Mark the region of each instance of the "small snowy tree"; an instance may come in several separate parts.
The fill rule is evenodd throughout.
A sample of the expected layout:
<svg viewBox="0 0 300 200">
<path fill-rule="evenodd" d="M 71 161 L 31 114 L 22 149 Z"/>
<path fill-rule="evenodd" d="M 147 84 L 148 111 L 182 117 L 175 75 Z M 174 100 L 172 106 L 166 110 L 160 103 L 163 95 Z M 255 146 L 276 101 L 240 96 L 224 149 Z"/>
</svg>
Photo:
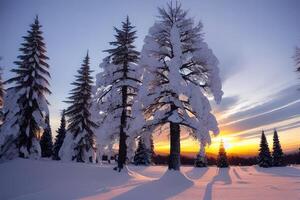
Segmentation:
<svg viewBox="0 0 300 200">
<path fill-rule="evenodd" d="M 273 152 L 272 156 L 273 162 L 273 166 L 285 166 L 284 157 L 284 156 L 280 143 L 278 135 L 276 128 L 274 131 L 273 140 Z"/>
<path fill-rule="evenodd" d="M 260 146 L 258 160 L 258 165 L 261 167 L 267 168 L 272 166 L 272 159 L 268 144 L 266 137 L 264 133 L 264 131 L 262 131 Z"/>
<path fill-rule="evenodd" d="M 138 68 L 137 63 L 139 53 L 135 50 L 135 46 L 133 44 L 136 38 L 136 32 L 130 22 L 128 16 L 126 21 L 122 23 L 122 29 L 115 28 L 116 33 L 115 37 L 116 41 L 110 43 L 114 48 L 104 51 L 109 53 L 109 55 L 100 66 L 104 70 L 97 75 L 96 87 L 97 89 L 95 96 L 97 107 L 96 106 L 97 112 L 101 115 L 99 132 L 104 132 L 100 135 L 105 135 L 103 138 L 106 144 L 100 146 L 107 146 L 112 147 L 112 144 L 119 140 L 118 164 L 115 169 L 122 170 L 127 159 L 128 154 L 126 141 L 128 136 L 125 129 L 132 119 L 131 115 L 132 99 L 136 94 L 140 81 L 140 76 L 137 69 Z"/>
<path fill-rule="evenodd" d="M 48 126 L 45 122 L 45 118 L 48 113 L 48 103 L 46 99 L 46 95 L 51 93 L 49 89 L 49 84 L 48 80 L 50 79 L 49 66 L 46 62 L 49 58 L 44 54 L 46 53 L 44 40 L 42 35 L 41 26 L 37 17 L 36 16 L 34 23 L 30 25 L 31 28 L 28 32 L 27 36 L 23 37 L 25 41 L 20 49 L 22 54 L 18 56 L 19 60 L 14 63 L 18 66 L 10 71 L 16 75 L 5 82 L 12 85 L 7 91 L 5 98 L 6 103 L 4 109 L 5 116 L 4 123 L 1 127 L 0 142 L 1 149 L 0 154 L 0 159 L 11 159 L 18 156 L 25 158 L 40 158 L 40 146 L 37 136 Z"/>
<path fill-rule="evenodd" d="M 220 145 L 219 152 L 217 160 L 217 167 L 222 168 L 227 168 L 229 165 L 227 160 L 226 149 L 225 151 L 223 140 L 221 140 Z"/>
<path fill-rule="evenodd" d="M 205 146 L 201 144 L 200 145 L 200 150 L 196 157 L 194 165 L 196 166 L 194 167 L 207 167 L 207 159 L 205 153 Z"/>
<path fill-rule="evenodd" d="M 87 54 L 80 69 L 78 71 L 78 75 L 75 76 L 76 80 L 71 84 L 75 87 L 70 92 L 69 100 L 65 102 L 71 105 L 66 109 L 65 114 L 68 118 L 67 120 L 68 122 L 67 134 L 65 138 L 62 146 L 59 153 L 59 157 L 63 160 L 75 160 L 78 162 L 95 162 L 96 148 L 95 134 L 93 129 L 97 127 L 97 124 L 92 121 L 91 118 L 90 108 L 91 106 L 91 93 L 93 81 L 89 64 L 89 57 L 87 52 Z"/>
<path fill-rule="evenodd" d="M 159 8 L 159 19 L 150 30 L 144 41 L 145 43 L 142 50 L 140 65 L 144 68 L 142 85 L 134 106 L 133 111 L 136 122 L 131 124 L 128 128 L 132 134 L 132 140 L 136 135 L 143 134 L 150 135 L 156 127 L 169 124 L 170 144 L 169 170 L 180 170 L 180 132 L 184 126 L 192 136 L 199 139 L 202 143 L 207 144 L 211 143 L 210 131 L 217 135 L 219 131 L 215 117 L 211 114 L 211 107 L 206 95 L 212 95 L 218 104 L 220 101 L 223 93 L 221 90 L 221 82 L 219 77 L 218 60 L 203 40 L 202 28 L 202 24 L 194 25 L 193 19 L 187 17 L 187 12 L 182 10 L 180 5 L 173 6 L 171 3 L 167 9 Z"/>
<path fill-rule="evenodd" d="M 45 119 L 46 126 L 44 130 L 43 134 L 40 141 L 41 149 L 41 153 L 42 157 L 51 157 L 52 155 L 53 143 L 52 138 L 52 134 L 49 119 L 49 115 L 47 115 Z"/>
<path fill-rule="evenodd" d="M 53 154 L 52 158 L 55 160 L 60 160 L 59 153 L 59 151 L 63 143 L 64 139 L 66 135 L 66 124 L 65 115 L 65 111 L 64 109 L 61 115 L 60 126 L 56 132 L 57 132 L 53 149 Z"/>
<path fill-rule="evenodd" d="M 144 142 L 142 137 L 141 136 L 138 140 L 138 145 L 134 158 L 134 164 L 137 165 L 150 165 L 151 163 L 151 152 L 149 148 L 148 150 Z"/>
</svg>

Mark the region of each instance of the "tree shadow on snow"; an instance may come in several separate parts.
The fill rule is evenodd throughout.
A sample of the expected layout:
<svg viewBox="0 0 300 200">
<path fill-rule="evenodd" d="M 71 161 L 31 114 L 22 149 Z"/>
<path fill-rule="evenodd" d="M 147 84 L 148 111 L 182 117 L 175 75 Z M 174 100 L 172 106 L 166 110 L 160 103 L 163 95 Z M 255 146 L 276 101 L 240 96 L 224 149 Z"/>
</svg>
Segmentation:
<svg viewBox="0 0 300 200">
<path fill-rule="evenodd" d="M 224 185 L 232 184 L 232 181 L 230 176 L 229 173 L 230 168 L 219 168 L 218 170 L 218 174 L 215 176 L 214 177 L 212 181 L 207 184 L 203 200 L 211 200 L 212 198 L 212 192 L 213 186 L 215 182 L 223 182 Z"/>
<path fill-rule="evenodd" d="M 236 169 L 233 169 L 233 172 L 237 178 L 237 179 L 241 180 L 242 179 L 238 172 L 237 173 Z"/>
<path fill-rule="evenodd" d="M 289 166 L 283 167 L 278 167 L 264 168 L 257 166 L 255 166 L 254 169 L 258 172 L 263 173 L 270 174 L 274 176 L 296 177 L 300 177 L 300 169 L 293 167 Z"/>
<path fill-rule="evenodd" d="M 136 187 L 133 189 L 114 198 L 112 199 L 115 200 L 133 199 L 137 199 L 142 198 L 144 194 L 150 194 L 152 199 L 158 200 L 162 200 L 173 197 L 189 188 L 193 185 L 193 181 L 188 178 L 180 172 L 176 171 L 167 171 L 162 177 L 156 180 L 152 181 L 149 182 Z"/>
<path fill-rule="evenodd" d="M 1 187 L 5 190 L 9 192 L 9 193 L 4 194 L 0 192 L 0 199 L 16 199 L 14 198 L 23 199 L 78 199 L 103 193 L 113 187 L 119 187 L 127 183 L 132 180 L 132 176 L 125 170 L 121 173 L 115 172 L 112 168 L 91 164 L 81 163 L 45 161 L 25 160 L 20 160 L 11 161 L 13 162 L 17 162 L 13 170 L 14 176 L 10 178 L 8 175 L 7 181 L 9 177 L 11 181 L 6 187 Z M 28 183 L 21 187 L 20 188 L 19 180 L 13 177 L 23 177 L 22 179 L 24 183 Z"/>
<path fill-rule="evenodd" d="M 208 167 L 199 168 L 193 167 L 191 170 L 186 172 L 185 174 L 191 179 L 195 180 L 199 179 L 208 171 Z"/>
</svg>

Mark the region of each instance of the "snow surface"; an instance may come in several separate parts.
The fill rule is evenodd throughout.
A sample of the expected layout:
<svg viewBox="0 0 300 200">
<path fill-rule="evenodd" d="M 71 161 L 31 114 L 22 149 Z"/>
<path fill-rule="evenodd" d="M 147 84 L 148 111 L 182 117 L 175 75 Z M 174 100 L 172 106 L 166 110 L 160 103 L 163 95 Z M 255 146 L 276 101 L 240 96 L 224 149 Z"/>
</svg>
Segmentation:
<svg viewBox="0 0 300 200">
<path fill-rule="evenodd" d="M 293 200 L 300 199 L 300 166 L 294 166 L 263 169 L 256 166 L 246 167 L 234 167 L 219 169 L 215 167 L 204 168 L 182 167 L 181 172 L 167 171 L 167 166 L 149 166 L 151 167 L 130 166 L 124 172 L 118 173 L 112 170 L 112 165 L 102 165 L 78 163 L 66 163 L 58 161 L 42 160 L 33 160 L 18 159 L 0 164 L 0 199 L 44 200 L 77 199 L 97 199 L 132 200 L 136 199 L 151 200 L 171 199 L 202 200 L 220 199 L 224 200 L 243 199 L 262 199 L 266 200 L 270 199 L 275 200 L 284 199 Z"/>
</svg>

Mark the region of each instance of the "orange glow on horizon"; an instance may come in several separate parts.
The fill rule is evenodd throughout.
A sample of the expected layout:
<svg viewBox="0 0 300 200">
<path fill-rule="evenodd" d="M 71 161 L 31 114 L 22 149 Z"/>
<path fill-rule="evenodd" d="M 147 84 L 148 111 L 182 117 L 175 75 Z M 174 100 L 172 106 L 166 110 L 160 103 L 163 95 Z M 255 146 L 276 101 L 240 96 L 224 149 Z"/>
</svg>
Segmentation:
<svg viewBox="0 0 300 200">
<path fill-rule="evenodd" d="M 216 156 L 219 150 L 220 140 L 223 139 L 224 144 L 226 151 L 229 156 L 240 156 L 244 157 L 251 156 L 257 156 L 258 152 L 260 140 L 260 135 L 250 138 L 236 137 L 235 134 L 232 134 L 228 131 L 224 131 L 215 137 L 213 135 L 212 140 L 210 145 L 206 147 L 206 154 L 209 156 Z M 296 151 L 299 147 L 299 140 L 291 140 L 294 136 L 299 137 L 296 133 L 300 130 L 300 128 L 297 128 L 298 131 L 294 130 L 287 130 L 284 135 L 280 133 L 280 138 L 281 144 L 284 151 Z M 181 140 L 181 154 L 187 156 L 195 156 L 199 151 L 199 142 L 190 137 Z M 155 151 L 157 154 L 168 155 L 170 150 L 169 145 L 169 138 L 162 139 L 158 139 L 154 140 Z M 269 145 L 270 150 L 272 151 L 272 146 L 273 140 L 272 135 L 268 135 L 267 138 Z"/>
</svg>

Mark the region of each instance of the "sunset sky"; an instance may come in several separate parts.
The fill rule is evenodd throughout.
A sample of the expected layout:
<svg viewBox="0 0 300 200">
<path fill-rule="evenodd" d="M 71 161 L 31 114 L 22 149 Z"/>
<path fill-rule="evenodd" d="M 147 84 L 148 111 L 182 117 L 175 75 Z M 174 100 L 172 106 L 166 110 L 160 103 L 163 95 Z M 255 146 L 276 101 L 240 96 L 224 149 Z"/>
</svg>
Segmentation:
<svg viewBox="0 0 300 200">
<path fill-rule="evenodd" d="M 288 152 L 297 150 L 300 146 L 300 85 L 300 81 L 297 76 L 292 56 L 296 45 L 300 46 L 300 0 L 244 0 L 212 0 L 208 1 L 194 0 L 184 0 L 182 5 L 196 21 L 201 20 L 204 25 L 205 40 L 219 59 L 220 75 L 222 79 L 224 95 L 221 105 L 217 105 L 212 102 L 212 107 L 219 123 L 221 134 L 217 137 L 213 138 L 211 146 L 206 151 L 210 153 L 216 153 L 218 148 L 221 137 L 229 154 L 248 156 L 257 154 L 261 131 L 265 129 L 268 141 L 271 147 L 273 129 L 277 128 L 284 151 Z M 0 66 L 4 66 L 4 80 L 11 76 L 10 70 L 14 65 L 22 39 L 37 13 L 42 25 L 51 68 L 51 89 L 53 94 L 49 97 L 50 103 L 50 113 L 53 135 L 59 124 L 59 113 L 66 106 L 63 102 L 71 88 L 71 84 L 88 48 L 91 59 L 91 66 L 95 74 L 99 72 L 99 65 L 106 54 L 101 51 L 109 48 L 108 42 L 113 41 L 114 30 L 113 25 L 118 27 L 128 14 L 136 28 L 138 38 L 136 42 L 137 49 L 141 50 L 145 36 L 158 15 L 157 7 L 166 5 L 168 1 L 156 0 L 146 1 L 134 0 L 120 1 L 116 0 L 104 1 L 63 1 L 55 0 L 47 1 L 29 0 L 25 1 L 7 0 L 0 0 L 0 54 L 2 58 Z M 182 151 L 186 154 L 198 152 L 198 143 L 182 133 Z M 163 134 L 155 139 L 156 150 L 160 152 L 168 152 L 168 135 Z"/>
</svg>

